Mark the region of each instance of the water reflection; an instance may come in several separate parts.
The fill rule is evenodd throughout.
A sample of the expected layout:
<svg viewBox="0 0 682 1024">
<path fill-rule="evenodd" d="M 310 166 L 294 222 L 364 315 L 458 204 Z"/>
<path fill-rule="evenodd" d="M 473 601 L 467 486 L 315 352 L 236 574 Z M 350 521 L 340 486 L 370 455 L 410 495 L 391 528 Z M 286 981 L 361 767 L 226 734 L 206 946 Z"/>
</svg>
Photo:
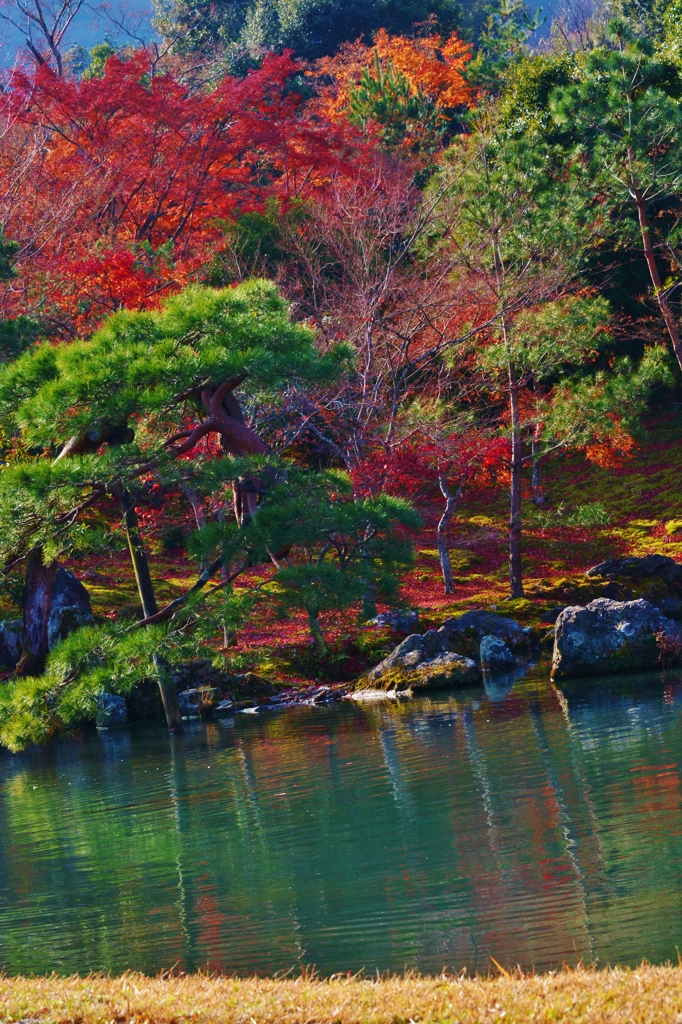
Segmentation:
<svg viewBox="0 0 682 1024">
<path fill-rule="evenodd" d="M 194 724 L 186 737 L 170 739 L 160 728 L 94 734 L 50 748 L 0 758 L 0 966 L 10 972 L 184 968 L 267 973 L 313 962 L 319 970 L 487 968 L 488 958 L 542 968 L 580 960 L 604 962 L 673 959 L 682 940 L 682 817 L 680 776 L 682 678 L 669 673 L 557 690 L 541 679 L 494 680 L 475 691 L 399 705 L 352 705 Z"/>
</svg>

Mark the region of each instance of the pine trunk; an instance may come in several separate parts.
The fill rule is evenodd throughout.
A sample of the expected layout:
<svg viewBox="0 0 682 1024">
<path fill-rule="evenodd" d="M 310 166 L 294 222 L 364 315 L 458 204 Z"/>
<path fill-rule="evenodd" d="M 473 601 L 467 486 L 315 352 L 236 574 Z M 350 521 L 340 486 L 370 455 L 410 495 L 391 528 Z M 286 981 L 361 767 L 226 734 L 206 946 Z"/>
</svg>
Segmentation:
<svg viewBox="0 0 682 1024">
<path fill-rule="evenodd" d="M 326 643 L 319 622 L 318 613 L 308 610 L 308 622 L 313 642 L 313 647 L 318 654 L 326 653 L 327 648 Z"/>
<path fill-rule="evenodd" d="M 23 618 L 26 636 L 26 643 L 24 651 L 16 670 L 18 675 L 37 675 L 43 672 L 48 652 L 48 623 L 52 602 L 52 594 L 57 566 L 57 562 L 53 561 L 49 566 L 44 564 L 42 547 L 38 546 L 30 550 L 26 557 L 26 587 Z"/>
<path fill-rule="evenodd" d="M 522 445 L 518 377 L 515 364 L 510 361 L 508 366 L 510 405 L 512 450 L 510 499 L 509 541 L 510 594 L 512 598 L 524 597 L 521 552 L 522 519 L 521 514 L 521 495 Z"/>
<path fill-rule="evenodd" d="M 125 530 L 144 618 L 154 615 L 158 610 L 148 562 L 139 529 L 139 525 L 132 496 L 124 489 L 121 493 L 121 506 Z M 168 727 L 171 733 L 183 733 L 182 720 L 175 687 L 165 664 L 158 655 L 153 655 L 156 675 Z"/>
<path fill-rule="evenodd" d="M 682 343 L 673 312 L 670 308 L 657 266 L 649 229 L 646 211 L 646 202 L 640 190 L 636 187 L 634 190 L 641 236 L 646 260 L 654 290 L 654 294 L 669 335 L 678 364 L 682 371 Z"/>
</svg>

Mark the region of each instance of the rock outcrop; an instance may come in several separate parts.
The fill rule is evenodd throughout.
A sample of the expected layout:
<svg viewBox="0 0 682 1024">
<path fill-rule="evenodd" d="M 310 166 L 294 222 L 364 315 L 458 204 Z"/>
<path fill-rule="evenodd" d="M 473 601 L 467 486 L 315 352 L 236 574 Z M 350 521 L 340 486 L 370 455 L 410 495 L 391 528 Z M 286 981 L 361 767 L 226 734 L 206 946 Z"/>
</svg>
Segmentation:
<svg viewBox="0 0 682 1024">
<path fill-rule="evenodd" d="M 558 617 L 555 628 L 552 679 L 659 668 L 665 655 L 672 661 L 682 650 L 682 631 L 677 623 L 664 616 L 661 611 L 643 599 L 626 602 L 600 598 L 585 606 L 567 607 Z"/>
<path fill-rule="evenodd" d="M 57 568 L 52 593 L 52 603 L 48 623 L 48 646 L 51 651 L 58 642 L 77 629 L 94 623 L 88 591 L 73 574 L 62 568 Z"/>
<path fill-rule="evenodd" d="M 653 554 L 642 557 L 630 557 L 610 559 L 588 570 L 586 575 L 593 579 L 603 579 L 609 582 L 602 592 L 604 596 L 621 600 L 630 600 L 642 598 L 659 608 L 665 615 L 679 616 L 682 611 L 682 564 L 677 563 L 671 557 L 658 554 Z"/>
<path fill-rule="evenodd" d="M 424 634 L 414 634 L 408 637 L 382 662 L 360 678 L 356 684 L 356 690 L 380 690 L 402 692 L 407 690 L 421 691 L 453 686 L 466 686 L 477 682 L 480 678 L 480 672 L 474 660 L 454 651 L 440 630 L 431 630 Z"/>
<path fill-rule="evenodd" d="M 604 577 L 608 578 L 627 577 L 658 577 L 669 583 L 682 587 L 682 564 L 677 563 L 671 557 L 658 554 L 653 554 L 642 557 L 630 557 L 610 559 L 588 570 L 586 575 L 590 577 Z"/>
<path fill-rule="evenodd" d="M 389 627 L 397 631 L 402 632 L 409 633 L 413 632 L 417 625 L 419 616 L 417 610 L 407 610 L 403 611 L 397 610 L 392 612 L 381 613 L 371 620 L 371 624 L 380 627 Z"/>
<path fill-rule="evenodd" d="M 124 698 L 118 695 L 102 692 L 97 696 L 97 709 L 96 724 L 98 729 L 105 729 L 128 724 L 128 715 L 126 702 Z"/>
<path fill-rule="evenodd" d="M 480 661 L 482 669 L 493 675 L 508 673 L 515 666 L 515 659 L 504 640 L 494 635 L 485 635 L 481 641 L 480 648 Z"/>
<path fill-rule="evenodd" d="M 0 622 L 0 665 L 4 668 L 14 668 L 21 658 L 26 636 L 23 621 L 19 619 Z"/>
</svg>

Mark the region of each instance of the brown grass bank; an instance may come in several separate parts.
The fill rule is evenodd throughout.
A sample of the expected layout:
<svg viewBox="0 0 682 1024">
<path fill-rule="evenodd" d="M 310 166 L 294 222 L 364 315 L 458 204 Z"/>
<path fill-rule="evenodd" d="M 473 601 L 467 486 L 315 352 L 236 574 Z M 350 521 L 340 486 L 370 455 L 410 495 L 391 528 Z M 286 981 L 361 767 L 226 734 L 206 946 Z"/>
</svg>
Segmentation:
<svg viewBox="0 0 682 1024">
<path fill-rule="evenodd" d="M 200 976 L 151 978 L 133 973 L 116 978 L 99 976 L 64 978 L 0 978 L 0 1022 L 81 1024 L 171 1024 L 210 1022 L 233 1024 L 427 1024 L 489 1024 L 562 1024 L 679 1024 L 682 1020 L 682 967 L 655 967 L 644 965 L 636 969 L 570 970 L 542 975 L 505 975 L 495 978 L 431 978 L 415 976 L 366 979 L 341 976 L 330 979 L 240 979 Z"/>
</svg>

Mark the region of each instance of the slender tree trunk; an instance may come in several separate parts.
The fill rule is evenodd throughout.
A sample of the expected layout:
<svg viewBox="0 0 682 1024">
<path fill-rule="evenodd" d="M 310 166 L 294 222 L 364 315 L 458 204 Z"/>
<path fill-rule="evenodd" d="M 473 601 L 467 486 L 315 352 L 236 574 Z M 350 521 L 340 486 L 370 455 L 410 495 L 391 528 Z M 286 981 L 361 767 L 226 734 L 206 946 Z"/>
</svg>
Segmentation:
<svg viewBox="0 0 682 1024">
<path fill-rule="evenodd" d="M 140 533 L 138 521 L 133 500 L 129 492 L 123 488 L 121 495 L 121 506 L 125 530 L 144 618 L 156 614 L 158 609 L 146 554 Z"/>
<path fill-rule="evenodd" d="M 378 611 L 376 603 L 377 595 L 376 581 L 372 569 L 372 563 L 371 554 L 366 546 L 372 538 L 374 532 L 368 525 L 365 531 L 363 547 L 361 557 L 361 563 L 363 567 L 362 582 L 362 602 L 361 617 L 365 622 L 377 617 Z"/>
<path fill-rule="evenodd" d="M 443 577 L 445 595 L 454 594 L 454 584 L 452 568 L 448 547 L 448 526 L 453 515 L 456 503 L 462 488 L 462 484 L 460 484 L 455 495 L 451 494 L 448 488 L 445 474 L 439 473 L 439 486 L 446 503 L 445 509 L 439 521 L 437 529 L 437 545 L 440 564 Z"/>
<path fill-rule="evenodd" d="M 669 307 L 667 297 L 663 288 L 655 257 L 648 224 L 645 199 L 639 189 L 635 187 L 634 191 L 639 224 L 645 257 L 654 289 L 654 294 L 671 340 L 674 352 L 681 370 L 682 370 L 682 343 L 673 311 Z"/>
<path fill-rule="evenodd" d="M 363 621 L 369 621 L 377 617 L 378 611 L 376 603 L 376 587 L 369 564 L 369 559 L 365 559 L 368 563 L 368 567 L 363 577 L 362 586 L 362 602 L 361 617 Z"/>
<path fill-rule="evenodd" d="M 52 594 L 57 566 L 56 560 L 49 565 L 44 564 L 42 545 L 30 550 L 26 557 L 26 589 L 23 614 L 26 637 L 26 646 L 16 669 L 17 675 L 38 675 L 44 671 L 48 650 L 48 623 L 52 602 Z"/>
<path fill-rule="evenodd" d="M 319 622 L 319 613 L 308 610 L 308 622 L 313 642 L 313 647 L 318 654 L 326 653 L 327 647 Z"/>
<path fill-rule="evenodd" d="M 186 484 L 181 482 L 180 488 L 192 507 L 197 528 L 200 532 L 205 529 L 206 522 L 204 509 L 200 500 L 196 492 Z M 200 570 L 203 571 L 209 563 L 209 559 L 204 555 L 201 560 L 200 565 Z"/>
<path fill-rule="evenodd" d="M 539 465 L 540 459 L 538 455 L 538 442 L 540 434 L 539 424 L 532 436 L 531 443 L 532 473 L 532 479 L 531 484 L 534 503 L 538 506 L 542 505 L 545 501 L 545 496 L 542 490 Z"/>
<path fill-rule="evenodd" d="M 146 554 L 140 533 L 133 499 L 127 490 L 121 489 L 121 506 L 126 534 L 139 595 L 145 619 L 156 613 L 158 609 Z M 171 733 L 183 733 L 182 718 L 178 703 L 176 690 L 167 667 L 159 655 L 153 657 L 157 679 L 168 727 Z"/>
<path fill-rule="evenodd" d="M 511 472 L 511 494 L 509 528 L 509 553 L 510 593 L 512 598 L 524 597 L 521 552 L 521 535 L 522 531 L 521 498 L 522 443 L 518 377 L 515 364 L 511 359 L 508 365 L 512 449 Z"/>
</svg>

